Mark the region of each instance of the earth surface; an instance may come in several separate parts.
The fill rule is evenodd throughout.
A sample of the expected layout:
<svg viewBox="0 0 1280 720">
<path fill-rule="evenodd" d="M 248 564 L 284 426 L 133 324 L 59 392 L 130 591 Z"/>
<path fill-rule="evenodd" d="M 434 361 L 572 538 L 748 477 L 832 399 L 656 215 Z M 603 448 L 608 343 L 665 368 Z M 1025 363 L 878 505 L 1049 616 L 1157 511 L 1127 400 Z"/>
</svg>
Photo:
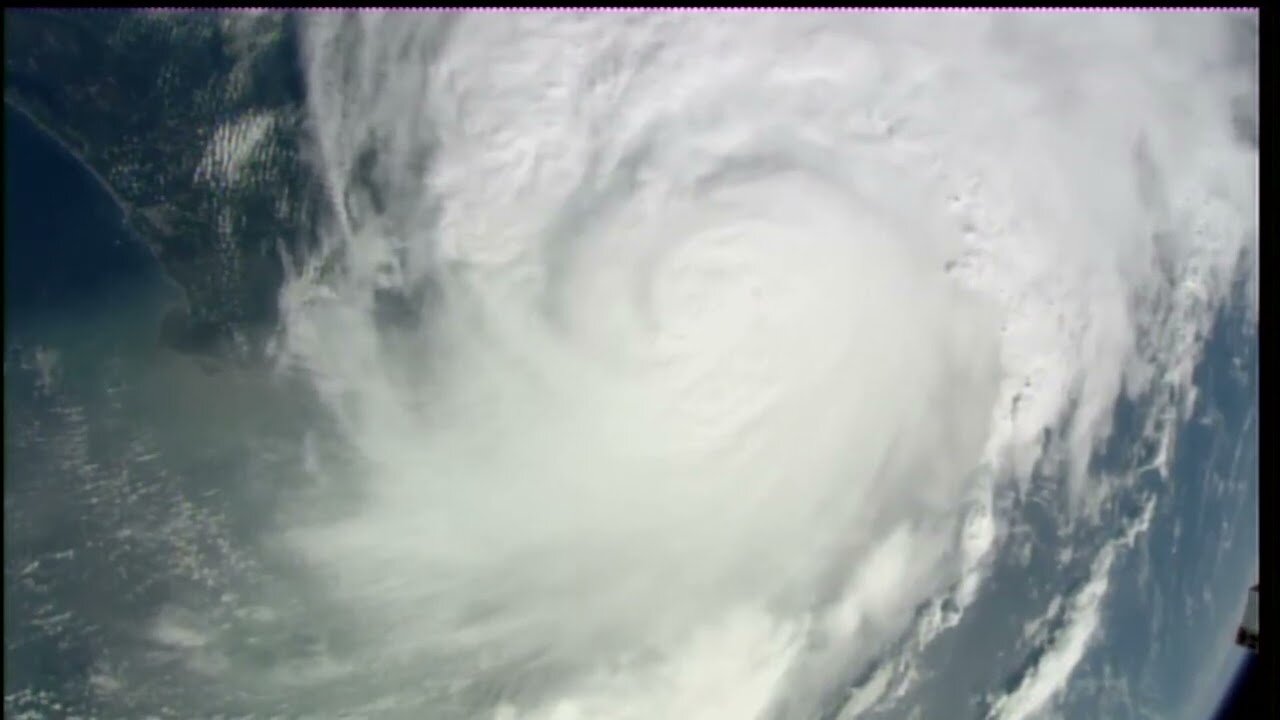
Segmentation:
<svg viewBox="0 0 1280 720">
<path fill-rule="evenodd" d="M 19 718 L 1023 718 L 1205 718 L 1214 712 L 1246 655 L 1233 642 L 1248 587 L 1257 581 L 1257 14 L 324 14 L 5 11 L 5 716 Z"/>
</svg>

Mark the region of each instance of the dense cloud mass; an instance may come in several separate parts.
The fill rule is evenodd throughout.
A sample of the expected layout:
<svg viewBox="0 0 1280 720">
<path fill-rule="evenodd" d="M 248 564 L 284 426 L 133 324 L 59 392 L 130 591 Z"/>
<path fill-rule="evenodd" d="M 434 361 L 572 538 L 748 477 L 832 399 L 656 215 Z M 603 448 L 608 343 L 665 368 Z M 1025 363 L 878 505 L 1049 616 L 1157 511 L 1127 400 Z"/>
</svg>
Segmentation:
<svg viewBox="0 0 1280 720">
<path fill-rule="evenodd" d="M 1024 481 L 1044 450 L 1042 431 L 1070 417 L 1061 464 L 1071 503 L 1085 514 L 1106 491 L 1087 472 L 1118 395 L 1187 382 L 1185 362 L 1256 226 L 1256 150 L 1241 138 L 1240 108 L 1251 82 L 1229 53 L 1229 18 L 1204 15 L 525 15 L 452 17 L 366 14 L 310 20 L 306 64 L 317 153 L 334 209 L 322 252 L 300 263 L 284 294 L 283 358 L 308 372 L 363 459 L 353 482 L 361 497 L 340 519 L 291 527 L 285 539 L 361 619 L 371 668 L 432 668 L 428 703 L 496 717 L 677 718 L 817 717 L 834 705 L 845 682 L 917 619 L 917 609 L 945 593 L 963 609 L 1000 534 L 991 496 L 999 484 Z"/>
<path fill-rule="evenodd" d="M 53 136 L 92 127 L 83 161 L 111 183 L 149 181 L 125 192 L 160 256 L 133 247 L 126 274 L 109 267 L 127 241 L 106 234 L 123 202 L 87 231 L 73 223 L 74 192 L 42 205 L 61 178 L 9 165 L 30 230 L 5 250 L 28 303 L 6 332 L 6 715 L 17 717 L 341 717 L 521 720 L 831 720 L 932 717 L 1177 715 L 1218 699 L 1197 645 L 1237 618 L 1231 587 L 1252 560 L 1230 546 L 1253 531 L 1246 484 L 1257 420 L 1251 331 L 1257 315 L 1257 26 L 1254 14 L 528 13 L 191 16 L 149 12 L 97 21 L 26 15 L 26 51 L 5 56 L 35 87 L 95 61 L 93 45 L 67 39 L 108 37 L 121 97 L 156 98 L 121 110 L 109 83 L 68 83 L 93 111 L 65 117 L 16 90 L 14 106 Z M 278 325 L 223 327 L 209 319 L 266 317 L 280 277 L 262 248 L 281 256 Z M 165 142 L 111 118 L 164 112 Z M 98 283 L 55 295 L 57 273 Z M 1126 621 L 1133 637 L 1097 642 Z"/>
</svg>

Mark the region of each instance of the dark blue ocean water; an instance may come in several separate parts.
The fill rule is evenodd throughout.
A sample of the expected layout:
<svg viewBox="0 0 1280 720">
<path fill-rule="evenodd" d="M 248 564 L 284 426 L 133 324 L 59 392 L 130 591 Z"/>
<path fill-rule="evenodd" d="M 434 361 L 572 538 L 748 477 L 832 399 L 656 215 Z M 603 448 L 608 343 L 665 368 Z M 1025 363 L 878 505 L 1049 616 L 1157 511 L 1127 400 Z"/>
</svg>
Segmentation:
<svg viewBox="0 0 1280 720">
<path fill-rule="evenodd" d="M 26 115 L 5 105 L 5 320 L 9 329 L 27 331 L 49 312 L 90 312 L 94 306 L 126 293 L 173 291 L 154 256 L 127 224 L 124 214 L 103 185 L 68 151 L 38 128 Z"/>
<path fill-rule="evenodd" d="M 47 420 L 33 408 L 42 400 L 41 384 L 29 368 L 33 352 L 56 359 L 58 377 L 89 392 L 102 381 L 99 364 L 123 350 L 138 352 L 156 338 L 154 321 L 173 294 L 153 256 L 128 229 L 123 214 L 110 195 L 80 163 L 25 116 L 5 105 L 5 696 L 24 689 L 63 697 L 73 708 L 98 646 L 91 633 L 77 638 L 73 622 L 66 632 L 48 631 L 69 607 L 79 606 L 84 600 L 70 597 L 50 604 L 51 594 L 89 591 L 92 583 L 41 577 L 38 558 L 45 555 L 68 558 L 65 535 L 86 530 L 70 512 L 76 503 L 61 503 L 55 498 L 30 503 L 43 492 L 57 493 L 62 480 L 35 470 L 29 461 L 43 454 L 21 438 L 40 434 Z M 146 313 L 120 314 L 104 324 L 113 309 L 125 305 L 154 308 L 156 318 Z M 114 604 L 104 597 L 104 608 Z M 6 699 L 6 711 L 15 710 Z"/>
</svg>

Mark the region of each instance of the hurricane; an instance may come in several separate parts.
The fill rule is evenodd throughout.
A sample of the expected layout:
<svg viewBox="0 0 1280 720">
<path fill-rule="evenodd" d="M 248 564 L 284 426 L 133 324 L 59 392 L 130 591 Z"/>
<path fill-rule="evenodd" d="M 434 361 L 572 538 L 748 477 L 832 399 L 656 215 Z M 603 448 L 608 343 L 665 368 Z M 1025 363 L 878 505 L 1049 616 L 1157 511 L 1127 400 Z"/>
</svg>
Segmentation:
<svg viewBox="0 0 1280 720">
<path fill-rule="evenodd" d="M 323 213 L 306 252 L 280 250 L 286 272 L 263 390 L 241 389 L 301 429 L 289 484 L 253 542 L 255 587 L 172 601 L 147 625 L 195 713 L 233 708 L 253 716 L 628 720 L 838 720 L 893 710 L 931 676 L 919 662 L 934 640 L 963 624 L 1019 536 L 1019 498 L 1036 491 L 1070 531 L 1091 532 L 1080 591 L 1054 604 L 1045 622 L 1069 626 L 1012 681 L 976 706 L 979 717 L 1024 718 L 1044 709 L 1082 654 L 1071 632 L 1085 632 L 1113 562 L 1146 531 L 1157 505 L 1130 477 L 1097 469 L 1123 398 L 1152 400 L 1136 431 L 1165 449 L 1191 398 L 1192 370 L 1216 312 L 1239 283 L 1257 288 L 1257 147 L 1241 140 L 1239 109 L 1258 83 L 1233 55 L 1241 16 L 1204 14 L 478 13 L 306 14 L 300 28 L 308 164 L 323 192 Z M 1154 452 L 1142 462 L 1168 473 L 1167 458 Z"/>
</svg>

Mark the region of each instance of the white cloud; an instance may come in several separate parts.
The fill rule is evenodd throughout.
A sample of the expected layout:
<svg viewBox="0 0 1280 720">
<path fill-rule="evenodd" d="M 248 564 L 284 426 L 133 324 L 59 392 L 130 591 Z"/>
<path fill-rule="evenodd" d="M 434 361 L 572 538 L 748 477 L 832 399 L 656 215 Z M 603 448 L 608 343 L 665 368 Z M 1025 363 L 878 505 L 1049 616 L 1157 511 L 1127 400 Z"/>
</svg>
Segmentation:
<svg viewBox="0 0 1280 720">
<path fill-rule="evenodd" d="M 206 146 L 205 151 L 195 171 L 195 179 L 199 182 L 206 183 L 219 187 L 233 187 L 241 183 L 243 170 L 253 166 L 256 154 L 270 151 L 270 147 L 264 143 L 277 119 L 271 112 L 255 111 L 220 125 L 216 128 Z"/>
<path fill-rule="evenodd" d="M 1001 478 L 1024 478 L 1041 455 L 1041 433 L 1075 412 L 1062 452 L 1078 510 L 1093 496 L 1085 460 L 1104 436 L 1124 377 L 1181 385 L 1256 210 L 1256 154 L 1233 146 L 1222 109 L 1228 74 L 1201 63 L 1219 39 L 1214 19 L 1170 16 L 558 15 L 465 16 L 452 29 L 418 16 L 316 17 L 308 31 L 310 100 L 327 185 L 340 217 L 329 238 L 348 270 L 315 292 L 321 258 L 285 292 L 290 359 L 310 369 L 370 465 L 359 481 L 365 502 L 341 523 L 294 530 L 289 539 L 330 582 L 333 597 L 390 634 L 369 649 L 371 670 L 395 656 L 507 689 L 507 711 L 622 718 L 678 709 L 681 717 L 715 717 L 725 698 L 696 688 L 752 687 L 735 711 L 748 717 L 784 695 L 821 696 L 909 628 L 916 606 L 951 591 L 962 606 L 974 597 L 1000 533 L 984 463 Z M 1014 718 L 1044 704 L 1083 655 L 1105 590 L 1109 558 L 1074 601 L 1069 629 L 1000 711 Z M 420 330 L 389 344 L 368 313 L 387 277 L 443 288 Z M 1165 190 L 1151 207 L 1140 200 L 1133 156 L 1140 141 Z M 763 608 L 741 628 L 724 617 L 736 607 Z M 813 626 L 815 635 L 778 641 L 778 629 Z M 632 654 L 644 659 L 611 676 L 603 668 Z M 384 211 L 354 201 L 373 184 Z M 690 668 L 718 668 L 715 678 L 688 682 Z"/>
<path fill-rule="evenodd" d="M 1124 533 L 1106 544 L 1092 565 L 1089 578 L 1082 588 L 1073 595 L 1068 605 L 1065 625 L 1055 635 L 1049 647 L 1026 673 L 1012 692 L 997 699 L 992 705 L 989 717 L 1001 720 L 1017 720 L 1039 716 L 1054 697 L 1063 690 L 1075 669 L 1096 637 L 1096 632 L 1102 618 L 1102 609 L 1110 582 L 1111 567 L 1118 552 L 1132 547 L 1138 535 L 1147 531 L 1154 511 L 1155 500 L 1151 497 L 1145 504 L 1143 514 L 1124 529 Z M 1057 612 L 1059 602 L 1056 598 L 1041 623 Z"/>
</svg>

